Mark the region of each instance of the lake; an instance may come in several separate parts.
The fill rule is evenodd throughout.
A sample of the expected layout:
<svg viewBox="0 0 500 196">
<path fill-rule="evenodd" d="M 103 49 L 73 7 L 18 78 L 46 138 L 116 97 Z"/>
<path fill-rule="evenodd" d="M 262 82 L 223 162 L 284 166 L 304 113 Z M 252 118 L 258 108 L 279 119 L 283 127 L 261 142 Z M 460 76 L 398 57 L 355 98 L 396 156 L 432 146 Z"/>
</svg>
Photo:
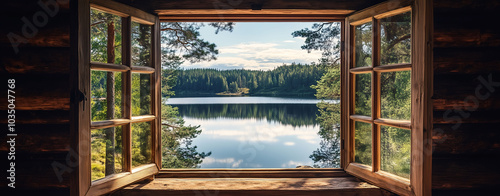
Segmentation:
<svg viewBox="0 0 500 196">
<path fill-rule="evenodd" d="M 309 156 L 320 147 L 322 139 L 318 134 L 320 128 L 316 120 L 318 109 L 315 104 L 321 100 L 301 98 L 266 97 L 190 97 L 186 98 L 171 98 L 165 103 L 179 108 L 179 113 L 184 119 L 187 125 L 201 125 L 202 133 L 192 143 L 198 147 L 197 152 L 212 152 L 211 156 L 204 158 L 200 168 L 294 168 L 300 165 L 314 166 L 313 161 Z M 329 101 L 335 103 L 339 101 Z"/>
</svg>

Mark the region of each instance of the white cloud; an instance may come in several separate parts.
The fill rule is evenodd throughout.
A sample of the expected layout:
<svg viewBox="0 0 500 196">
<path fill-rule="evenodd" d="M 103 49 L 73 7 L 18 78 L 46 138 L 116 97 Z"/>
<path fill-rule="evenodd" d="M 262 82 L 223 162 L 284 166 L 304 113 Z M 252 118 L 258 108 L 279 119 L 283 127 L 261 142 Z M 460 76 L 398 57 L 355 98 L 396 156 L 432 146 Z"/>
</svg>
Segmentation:
<svg viewBox="0 0 500 196">
<path fill-rule="evenodd" d="M 280 141 L 280 137 L 292 137 L 311 144 L 319 144 L 319 139 L 317 135 L 317 132 L 314 126 L 308 126 L 294 127 L 290 125 L 285 125 L 278 123 L 269 123 L 265 120 L 249 119 L 235 119 L 221 118 L 214 120 L 206 120 L 202 119 L 186 118 L 185 120 L 192 124 L 197 124 L 202 125 L 201 129 L 203 129 L 203 135 L 212 139 L 224 139 L 233 140 L 235 139 L 241 142 L 254 142 L 252 143 L 266 142 L 271 143 Z M 292 146 L 296 144 L 295 142 L 285 142 L 284 145 Z M 240 127 L 235 131 L 234 126 Z M 265 123 L 258 123 L 263 122 Z"/>
<path fill-rule="evenodd" d="M 285 48 L 280 48 L 280 45 L 275 43 L 240 43 L 240 44 L 229 46 L 219 48 L 219 56 L 217 60 L 207 62 L 203 62 L 191 64 L 185 63 L 184 67 L 191 68 L 189 67 L 204 68 L 212 68 L 217 67 L 223 69 L 240 69 L 242 68 L 256 70 L 268 70 L 283 64 L 290 64 L 294 62 L 299 63 L 307 63 L 316 62 L 321 56 L 321 51 L 316 51 L 308 52 L 299 48 L 295 49 Z M 289 41 L 294 41 L 292 40 L 286 40 Z"/>
<path fill-rule="evenodd" d="M 297 41 L 291 40 L 286 40 L 282 42 L 289 43 L 293 43 Z"/>
<path fill-rule="evenodd" d="M 203 163 L 204 165 L 217 164 L 224 164 L 233 168 L 238 168 L 239 166 L 239 165 L 244 161 L 240 159 L 236 161 L 234 158 L 216 159 L 217 158 L 207 157 L 203 159 Z"/>
</svg>

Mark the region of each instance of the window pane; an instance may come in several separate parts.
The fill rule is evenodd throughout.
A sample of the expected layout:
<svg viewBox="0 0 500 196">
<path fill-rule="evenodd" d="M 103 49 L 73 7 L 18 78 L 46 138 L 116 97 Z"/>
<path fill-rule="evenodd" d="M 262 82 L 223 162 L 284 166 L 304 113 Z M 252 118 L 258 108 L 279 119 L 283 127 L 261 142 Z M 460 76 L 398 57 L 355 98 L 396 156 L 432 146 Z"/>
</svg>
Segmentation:
<svg viewBox="0 0 500 196">
<path fill-rule="evenodd" d="M 372 22 L 369 22 L 355 27 L 355 67 L 371 66 L 372 64 Z"/>
<path fill-rule="evenodd" d="M 386 72 L 381 74 L 381 117 L 386 118 L 398 120 L 410 120 L 411 116 L 411 71 L 400 71 L 398 72 Z"/>
<path fill-rule="evenodd" d="M 355 162 L 371 166 L 372 162 L 372 143 L 371 124 L 362 122 L 355 122 Z"/>
<path fill-rule="evenodd" d="M 369 116 L 371 116 L 371 104 L 372 106 L 371 99 L 371 73 L 367 74 L 356 74 L 355 77 L 355 83 L 356 81 L 355 88 L 355 114 Z"/>
<path fill-rule="evenodd" d="M 402 177 L 409 178 L 410 174 L 411 148 L 411 130 L 402 129 L 388 126 L 381 126 L 381 170 L 397 175 Z"/>
<path fill-rule="evenodd" d="M 411 63 L 411 12 L 401 14 L 386 18 L 380 19 L 381 31 L 381 65 L 394 64 L 407 63 Z"/>
<path fill-rule="evenodd" d="M 111 128 L 91 130 L 91 180 L 97 180 L 109 175 L 122 172 L 123 159 L 122 158 L 122 127 L 111 127 Z"/>
<path fill-rule="evenodd" d="M 132 60 L 132 66 L 151 66 L 151 34 L 152 30 L 150 25 L 141 24 L 136 22 L 132 22 L 132 54 L 131 52 Z"/>
<path fill-rule="evenodd" d="M 133 73 L 132 76 L 132 115 L 134 116 L 145 115 L 151 114 L 151 86 L 150 81 L 151 75 L 149 74 L 143 74 Z"/>
<path fill-rule="evenodd" d="M 91 71 L 91 115 L 92 121 L 97 121 L 114 119 L 122 117 L 122 81 L 121 72 Z"/>
<path fill-rule="evenodd" d="M 141 123 L 136 123 L 132 124 L 132 168 L 143 164 L 151 163 L 151 151 L 152 147 L 151 138 L 151 122 L 143 122 Z"/>
<path fill-rule="evenodd" d="M 91 21 L 91 61 L 97 62 L 117 64 L 121 64 L 122 62 L 121 54 L 122 44 L 122 36 L 121 17 L 103 12 L 91 8 L 91 13 L 90 17 Z M 115 33 L 108 34 L 108 32 L 113 32 Z M 110 55 L 114 56 L 114 58 L 108 56 Z M 108 46 L 110 50 L 108 54 L 108 52 Z"/>
</svg>

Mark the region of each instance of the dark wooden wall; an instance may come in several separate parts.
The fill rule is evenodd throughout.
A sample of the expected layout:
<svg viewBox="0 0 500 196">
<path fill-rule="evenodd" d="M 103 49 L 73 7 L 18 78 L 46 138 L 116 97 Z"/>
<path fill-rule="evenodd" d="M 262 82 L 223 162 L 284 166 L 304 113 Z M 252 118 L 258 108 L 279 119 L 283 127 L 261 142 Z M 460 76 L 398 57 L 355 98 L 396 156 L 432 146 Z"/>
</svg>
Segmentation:
<svg viewBox="0 0 500 196">
<path fill-rule="evenodd" d="M 360 10 L 384 1 L 385 0 L 143 0 L 139 1 L 135 0 L 116 0 L 116 1 L 143 9 L 152 12 L 158 9 L 250 9 L 254 5 L 260 5 L 262 9 L 328 9 L 351 10 Z"/>
<path fill-rule="evenodd" d="M 17 0 L 13 1 L 3 1 L 0 7 L 1 18 L 0 39 L 0 95 L 0 126 L 2 130 L 0 146 L 1 162 L 1 177 L 0 190 L 2 195 L 69 195 L 69 172 L 64 173 L 60 181 L 51 165 L 58 162 L 69 167 L 66 160 L 69 151 L 70 141 L 70 49 L 70 28 L 71 20 L 69 3 L 58 4 L 59 10 L 52 17 L 40 6 L 36 0 Z M 15 151 L 16 180 L 15 189 L 7 187 L 6 175 L 8 167 L 7 158 L 8 149 L 6 145 L 7 115 L 7 79 L 15 79 L 16 133 L 17 133 Z M 26 42 L 19 45 L 19 52 L 15 53 L 8 36 L 10 32 L 24 38 Z M 35 32 L 28 30 L 24 36 L 22 27 L 26 24 L 35 28 Z M 33 15 L 37 16 L 37 22 L 33 22 Z M 24 22 L 23 18 L 27 19 L 28 23 Z"/>
<path fill-rule="evenodd" d="M 432 180 L 433 195 L 490 195 L 492 191 L 500 186 L 500 52 L 500 26 L 497 21 L 500 17 L 500 1 L 486 0 L 434 0 L 434 118 Z M 490 87 L 484 85 L 481 78 L 490 82 L 489 76 L 496 84 Z"/>
</svg>

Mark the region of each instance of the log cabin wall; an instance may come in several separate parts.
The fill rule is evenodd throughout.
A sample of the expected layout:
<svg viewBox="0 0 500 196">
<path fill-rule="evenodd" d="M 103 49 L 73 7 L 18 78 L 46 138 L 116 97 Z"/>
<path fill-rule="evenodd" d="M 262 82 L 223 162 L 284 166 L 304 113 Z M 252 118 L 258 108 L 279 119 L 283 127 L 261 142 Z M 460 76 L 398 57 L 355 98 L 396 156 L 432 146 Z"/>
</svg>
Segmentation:
<svg viewBox="0 0 500 196">
<path fill-rule="evenodd" d="M 497 191 L 500 184 L 500 140 L 500 29 L 498 23 L 500 8 L 500 2 L 489 0 L 434 0 L 434 93 L 433 100 L 434 120 L 432 174 L 433 195 L 489 195 L 493 190 Z"/>
<path fill-rule="evenodd" d="M 0 62 L 1 88 L 0 107 L 0 125 L 2 129 L 2 140 L 0 147 L 2 163 L 1 170 L 2 181 L 0 189 L 2 195 L 69 195 L 70 173 L 66 171 L 59 179 L 52 165 L 61 166 L 57 169 L 72 168 L 68 165 L 67 158 L 70 151 L 70 60 L 70 30 L 71 18 L 69 0 L 47 1 L 23 0 L 14 1 L 2 1 L 1 11 L 0 46 L 1 55 Z M 8 167 L 7 154 L 10 150 L 10 146 L 6 146 L 7 116 L 7 79 L 15 79 L 15 129 L 17 134 L 15 146 L 15 189 L 8 187 L 6 178 Z M 15 51 L 9 37 L 20 43 Z M 57 9 L 51 3 L 56 3 Z"/>
</svg>

